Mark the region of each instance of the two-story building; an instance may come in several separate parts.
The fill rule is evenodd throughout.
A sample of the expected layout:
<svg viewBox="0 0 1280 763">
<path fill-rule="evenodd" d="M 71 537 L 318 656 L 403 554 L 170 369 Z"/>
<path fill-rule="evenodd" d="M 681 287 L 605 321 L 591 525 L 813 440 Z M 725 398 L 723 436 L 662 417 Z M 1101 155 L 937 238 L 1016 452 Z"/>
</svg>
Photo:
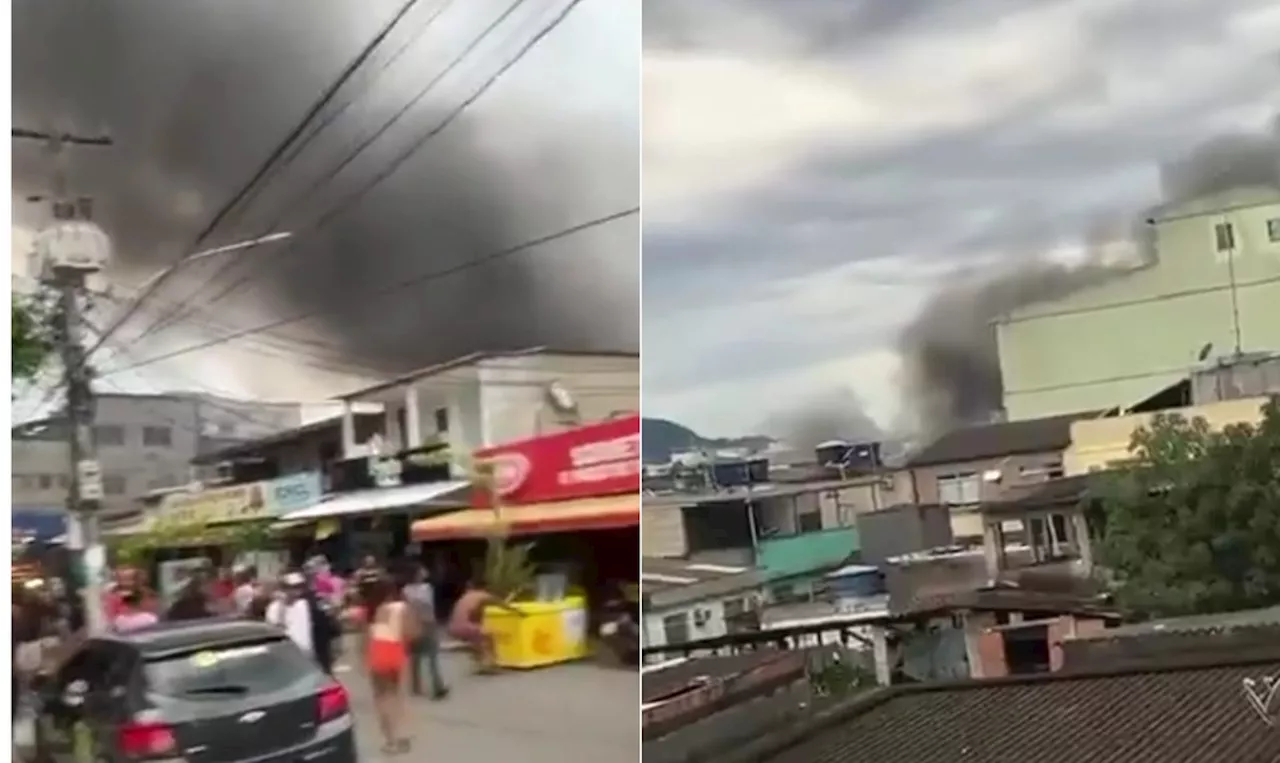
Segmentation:
<svg viewBox="0 0 1280 763">
<path fill-rule="evenodd" d="M 1079 411 L 1130 407 L 1186 377 L 1190 368 L 1208 359 L 1280 352 L 1280 188 L 1254 188 L 1233 190 L 1160 210 L 1150 221 L 1155 257 L 1131 269 L 1117 269 L 1116 276 L 1055 300 L 1035 303 L 1001 318 L 997 330 L 1005 409 L 1011 420 L 1044 418 Z"/>
<path fill-rule="evenodd" d="M 1040 419 L 1000 422 L 957 429 L 947 433 L 914 454 L 894 476 L 890 502 L 926 505 L 944 505 L 951 509 L 953 535 L 957 543 L 978 543 L 983 533 L 981 506 L 1003 500 L 1008 492 L 1061 477 L 1064 473 L 1063 454 L 1071 444 L 1071 426 L 1074 421 L 1090 418 L 1088 414 L 1071 414 Z"/>
<path fill-rule="evenodd" d="M 348 408 L 344 418 L 343 450 L 345 459 L 365 456 L 369 444 L 358 439 L 354 426 L 355 409 L 360 402 L 382 405 L 387 417 L 384 446 L 389 453 L 410 450 L 426 443 L 445 443 L 453 454 L 464 456 L 485 448 L 550 433 L 587 423 L 634 414 L 639 408 L 640 368 L 637 353 L 609 352 L 585 352 L 538 348 L 515 352 L 476 353 L 417 371 L 378 385 L 353 392 L 340 398 Z"/>
</svg>

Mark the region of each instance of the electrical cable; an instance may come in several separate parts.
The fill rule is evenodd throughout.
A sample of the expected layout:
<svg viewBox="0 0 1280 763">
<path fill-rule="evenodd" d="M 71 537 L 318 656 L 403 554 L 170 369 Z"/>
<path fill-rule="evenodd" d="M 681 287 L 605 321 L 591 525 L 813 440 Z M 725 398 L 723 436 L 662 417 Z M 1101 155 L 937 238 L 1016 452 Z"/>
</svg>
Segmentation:
<svg viewBox="0 0 1280 763">
<path fill-rule="evenodd" d="M 317 117 L 408 13 L 420 0 L 406 0 L 399 10 L 347 65 L 314 103 L 298 123 L 272 151 L 249 180 L 219 209 L 198 235 L 188 251 L 195 252 L 242 203 L 262 181 L 293 144 L 303 135 L 308 124 Z M 135 304 L 109 326 L 98 342 L 85 353 L 85 359 L 89 357 L 126 322 L 135 314 L 142 304 L 158 289 L 164 278 L 156 278 L 149 284 Z M 170 267 L 176 267 L 182 261 L 181 257 Z"/>
<path fill-rule="evenodd" d="M 511 256 L 582 232 L 638 214 L 641 209 L 637 206 L 587 221 L 562 230 L 497 251 L 479 259 L 394 283 L 370 293 L 353 295 L 353 299 L 335 314 L 340 315 L 354 308 L 359 309 L 366 306 L 360 299 L 367 301 L 421 283 L 448 277 L 460 272 Z M 277 320 L 222 337 L 177 350 L 150 357 L 139 362 L 110 371 L 112 375 L 184 355 L 302 321 L 325 313 L 325 311 L 308 311 L 301 314 Z"/>
<path fill-rule="evenodd" d="M 379 127 L 363 139 L 332 168 L 284 207 L 264 229 L 268 232 L 275 229 L 313 198 L 318 191 L 336 178 L 416 107 L 450 74 L 459 66 L 527 0 L 515 0 L 477 35 L 473 40 L 405 104 Z M 181 308 L 165 315 L 139 336 L 144 338 L 161 332 L 182 321 L 186 315 Z M 255 271 L 251 266 L 250 270 L 223 288 L 204 304 L 206 308 L 224 299 L 253 278 Z M 273 258 L 274 265 L 300 250 L 300 235 Z M 227 263 L 206 281 L 211 284 L 227 275 L 243 258 L 237 257 Z M 437 129 L 414 143 L 413 154 L 442 130 Z M 185 301 L 191 301 L 198 294 L 198 290 Z M 322 227 L 323 222 L 310 231 Z"/>
</svg>

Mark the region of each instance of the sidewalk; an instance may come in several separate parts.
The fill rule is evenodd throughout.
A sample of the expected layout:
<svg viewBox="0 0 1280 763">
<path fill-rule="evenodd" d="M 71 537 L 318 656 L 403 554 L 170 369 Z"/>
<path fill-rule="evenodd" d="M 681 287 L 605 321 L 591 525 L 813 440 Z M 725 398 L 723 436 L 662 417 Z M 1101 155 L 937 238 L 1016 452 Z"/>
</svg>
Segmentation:
<svg viewBox="0 0 1280 763">
<path fill-rule="evenodd" d="M 441 654 L 442 667 L 452 692 L 442 703 L 410 697 L 409 715 L 415 744 L 412 754 L 390 760 L 465 760 L 492 763 L 560 763 L 565 760 L 590 760 L 594 763 L 634 763 L 639 754 L 639 674 L 580 662 L 528 672 L 508 672 L 490 676 L 471 676 L 469 659 L 460 653 Z M 367 683 L 354 668 L 337 674 L 350 690 L 362 761 L 382 761 L 381 743 Z"/>
</svg>

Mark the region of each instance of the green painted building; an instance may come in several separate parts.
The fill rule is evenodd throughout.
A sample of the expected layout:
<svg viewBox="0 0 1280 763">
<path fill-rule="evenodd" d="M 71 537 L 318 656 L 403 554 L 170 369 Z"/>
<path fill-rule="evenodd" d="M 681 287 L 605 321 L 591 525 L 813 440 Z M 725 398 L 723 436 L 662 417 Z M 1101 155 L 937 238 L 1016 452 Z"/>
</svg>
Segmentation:
<svg viewBox="0 0 1280 763">
<path fill-rule="evenodd" d="M 1190 370 L 1203 364 L 1199 357 L 1204 347 L 1212 347 L 1205 360 L 1214 361 L 1237 353 L 1280 353 L 1280 189 L 1241 189 L 1162 209 L 1153 221 L 1157 254 L 1156 261 L 1058 300 L 1031 305 L 1003 318 L 996 324 L 1006 411 L 1010 420 L 1133 405 L 1188 376 Z"/>
</svg>

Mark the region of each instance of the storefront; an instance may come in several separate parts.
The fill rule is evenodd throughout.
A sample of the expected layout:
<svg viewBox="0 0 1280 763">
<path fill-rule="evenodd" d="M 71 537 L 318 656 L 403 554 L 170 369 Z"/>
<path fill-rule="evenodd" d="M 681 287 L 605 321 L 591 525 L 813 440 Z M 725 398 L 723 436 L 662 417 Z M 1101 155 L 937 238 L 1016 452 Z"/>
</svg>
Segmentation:
<svg viewBox="0 0 1280 763">
<path fill-rule="evenodd" d="M 603 422 L 476 452 L 475 462 L 487 464 L 492 471 L 492 489 L 472 491 L 472 508 L 416 522 L 412 529 L 413 539 L 426 545 L 427 555 L 461 545 L 471 547 L 471 568 L 493 538 L 504 538 L 514 545 L 530 544 L 529 558 L 539 575 L 525 595 L 542 600 L 528 603 L 547 623 L 554 619 L 575 634 L 558 633 L 549 639 L 579 657 L 596 618 L 588 616 L 609 601 L 634 591 L 639 575 L 640 471 L 639 418 L 635 416 Z M 520 668 L 559 660 L 548 654 L 545 660 L 527 654 L 514 658 Z M 555 589 L 567 589 L 561 597 Z M 575 607 L 582 617 L 571 615 Z"/>
<path fill-rule="evenodd" d="M 250 556 L 259 566 L 283 568 L 306 549 L 292 548 L 301 544 L 286 533 L 274 533 L 270 527 L 276 519 L 303 506 L 314 505 L 321 497 L 321 481 L 319 473 L 309 472 L 270 480 L 185 493 L 174 493 L 164 496 L 156 507 L 134 526 L 107 531 L 116 562 L 140 566 L 164 589 L 166 581 L 175 583 L 194 559 L 204 559 L 216 565 L 228 566 Z"/>
<path fill-rule="evenodd" d="M 300 506 L 279 517 L 279 526 L 297 529 L 311 540 L 312 552 L 322 554 L 339 570 L 351 571 L 367 554 L 383 561 L 407 556 L 413 543 L 410 534 L 411 524 L 418 518 L 457 510 L 470 502 L 470 481 L 455 478 L 452 472 L 452 457 L 445 444 L 435 444 L 387 455 L 379 454 L 337 462 L 330 475 L 329 493 L 305 506 Z"/>
</svg>

